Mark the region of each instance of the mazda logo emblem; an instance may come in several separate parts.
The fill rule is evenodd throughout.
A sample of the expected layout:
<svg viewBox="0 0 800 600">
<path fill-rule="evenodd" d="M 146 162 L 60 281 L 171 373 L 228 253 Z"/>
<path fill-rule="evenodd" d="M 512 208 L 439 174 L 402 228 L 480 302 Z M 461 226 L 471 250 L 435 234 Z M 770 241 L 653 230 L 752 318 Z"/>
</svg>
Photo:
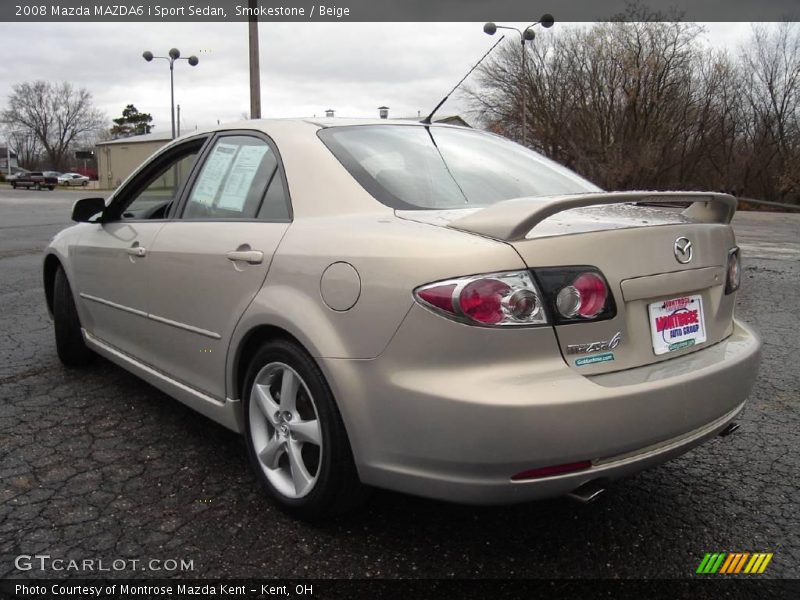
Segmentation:
<svg viewBox="0 0 800 600">
<path fill-rule="evenodd" d="M 674 255 L 677 261 L 682 264 L 688 263 L 692 260 L 693 254 L 692 242 L 687 237 L 678 237 L 674 243 Z"/>
</svg>

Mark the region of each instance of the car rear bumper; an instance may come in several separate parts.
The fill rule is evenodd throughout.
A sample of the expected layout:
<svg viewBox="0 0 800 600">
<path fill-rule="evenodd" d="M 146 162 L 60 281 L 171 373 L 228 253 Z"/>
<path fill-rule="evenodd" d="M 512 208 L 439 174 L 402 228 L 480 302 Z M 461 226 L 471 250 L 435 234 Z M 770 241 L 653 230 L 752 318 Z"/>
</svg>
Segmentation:
<svg viewBox="0 0 800 600">
<path fill-rule="evenodd" d="M 554 344 L 539 332 L 538 345 L 518 334 L 488 330 L 479 335 L 502 336 L 496 348 L 487 336 L 474 347 L 464 345 L 476 329 L 448 322 L 416 306 L 382 356 L 372 360 L 321 359 L 321 363 L 340 405 L 362 480 L 367 484 L 428 497 L 467 503 L 512 503 L 568 493 L 589 481 L 622 477 L 680 455 L 723 430 L 740 413 L 755 380 L 760 359 L 760 339 L 750 328 L 736 321 L 732 335 L 716 345 L 676 358 L 640 368 L 587 377 L 566 366 Z M 589 460 L 592 467 L 575 473 L 514 482 L 510 477 L 525 470 Z"/>
</svg>

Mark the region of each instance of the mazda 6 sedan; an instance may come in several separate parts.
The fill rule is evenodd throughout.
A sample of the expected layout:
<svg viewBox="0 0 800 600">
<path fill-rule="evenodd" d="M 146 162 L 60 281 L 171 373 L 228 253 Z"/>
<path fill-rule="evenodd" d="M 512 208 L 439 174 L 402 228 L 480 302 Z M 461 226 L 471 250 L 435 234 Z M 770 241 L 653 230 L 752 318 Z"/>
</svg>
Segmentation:
<svg viewBox="0 0 800 600">
<path fill-rule="evenodd" d="M 175 140 L 153 155 L 106 200 L 88 197 L 75 203 L 72 218 L 79 223 L 59 233 L 45 250 L 44 283 L 58 354 L 65 365 L 81 366 L 98 353 L 222 425 L 243 434 L 254 471 L 276 502 L 303 518 L 327 517 L 356 505 L 370 486 L 463 503 L 512 503 L 565 494 L 588 501 L 613 480 L 675 457 L 719 434 L 730 433 L 753 385 L 760 357 L 760 340 L 750 328 L 733 318 L 741 257 L 730 224 L 736 205 L 734 197 L 715 193 L 606 192 L 566 169 L 502 137 L 466 128 L 406 122 L 334 120 L 251 120 Z"/>
</svg>

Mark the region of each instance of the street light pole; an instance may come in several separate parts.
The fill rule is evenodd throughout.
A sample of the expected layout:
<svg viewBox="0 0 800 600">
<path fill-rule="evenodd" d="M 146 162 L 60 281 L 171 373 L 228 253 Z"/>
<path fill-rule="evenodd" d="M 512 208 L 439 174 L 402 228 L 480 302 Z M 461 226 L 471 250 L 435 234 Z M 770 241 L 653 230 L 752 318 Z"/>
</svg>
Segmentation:
<svg viewBox="0 0 800 600">
<path fill-rule="evenodd" d="M 521 110 L 522 132 L 522 144 L 527 147 L 527 112 L 526 108 L 527 94 L 527 82 L 526 55 L 525 42 L 534 40 L 535 34 L 532 28 L 537 25 L 547 28 L 552 27 L 555 21 L 552 15 L 548 14 L 543 14 L 539 21 L 528 26 L 523 30 L 508 26 L 497 25 L 491 21 L 485 24 L 483 29 L 486 34 L 494 35 L 498 29 L 506 29 L 515 31 L 520 35 L 521 47 L 522 80 L 521 87 L 521 97 L 522 105 Z"/>
<path fill-rule="evenodd" d="M 155 56 L 149 51 L 143 52 L 142 56 L 147 62 L 151 62 L 154 58 L 167 60 L 169 62 L 170 74 L 170 86 L 172 139 L 176 138 L 176 124 L 175 113 L 174 90 L 174 65 L 175 61 L 181 59 L 180 55 L 180 51 L 176 48 L 171 48 L 167 57 L 161 56 Z M 193 67 L 198 65 L 199 59 L 194 55 L 182 59 L 188 61 L 189 65 Z"/>
<path fill-rule="evenodd" d="M 526 108 L 527 86 L 526 76 L 527 72 L 526 67 L 525 34 L 521 35 L 522 76 L 522 120 L 523 146 L 527 146 L 527 112 Z M 530 29 L 526 29 L 525 32 L 532 31 Z"/>
<path fill-rule="evenodd" d="M 170 60 L 170 85 L 171 107 L 171 131 L 172 139 L 175 139 L 176 135 L 175 117 L 174 88 L 174 60 Z"/>
</svg>

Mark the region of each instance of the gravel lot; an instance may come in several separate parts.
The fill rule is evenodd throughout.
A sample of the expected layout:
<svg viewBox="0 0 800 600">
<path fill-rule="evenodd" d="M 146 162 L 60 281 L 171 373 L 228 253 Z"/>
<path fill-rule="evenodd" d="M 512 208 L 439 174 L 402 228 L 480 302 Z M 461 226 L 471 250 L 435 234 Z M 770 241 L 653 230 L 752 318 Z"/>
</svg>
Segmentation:
<svg viewBox="0 0 800 600">
<path fill-rule="evenodd" d="M 800 578 L 800 498 L 797 475 L 800 470 L 800 327 L 800 215 L 739 213 L 734 221 L 745 258 L 744 287 L 737 306 L 739 316 L 759 329 L 765 341 L 762 371 L 737 435 L 714 441 L 664 466 L 617 483 L 596 503 L 585 507 L 560 499 L 504 508 L 471 508 L 378 492 L 361 513 L 319 528 L 291 520 L 263 498 L 247 464 L 245 450 L 239 437 L 195 413 L 112 364 L 101 360 L 86 371 L 66 371 L 57 360 L 41 284 L 41 251 L 54 233 L 68 224 L 71 203 L 87 193 L 15 191 L 0 186 L 0 552 L 0 577 L 64 576 L 50 571 L 17 571 L 13 565 L 16 555 L 43 553 L 59 559 L 192 559 L 194 570 L 185 572 L 141 571 L 141 565 L 115 574 L 120 576 L 287 577 L 642 577 L 679 578 L 691 576 L 706 551 L 775 552 L 767 576 Z"/>
</svg>

